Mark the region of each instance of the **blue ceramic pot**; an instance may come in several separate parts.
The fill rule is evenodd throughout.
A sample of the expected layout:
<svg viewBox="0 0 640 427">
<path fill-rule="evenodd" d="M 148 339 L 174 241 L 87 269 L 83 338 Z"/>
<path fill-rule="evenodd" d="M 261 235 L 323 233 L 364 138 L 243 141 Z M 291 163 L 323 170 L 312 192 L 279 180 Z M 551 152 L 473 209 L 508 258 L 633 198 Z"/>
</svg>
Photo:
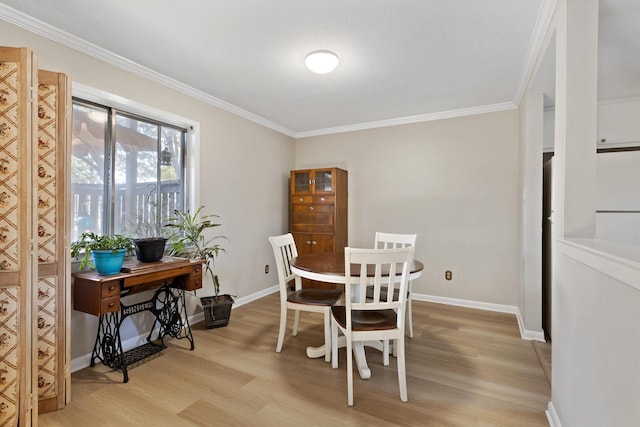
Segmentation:
<svg viewBox="0 0 640 427">
<path fill-rule="evenodd" d="M 113 250 L 92 250 L 92 255 L 97 273 L 100 275 L 110 275 L 119 273 L 123 265 L 126 249 L 118 249 L 114 255 Z"/>
</svg>

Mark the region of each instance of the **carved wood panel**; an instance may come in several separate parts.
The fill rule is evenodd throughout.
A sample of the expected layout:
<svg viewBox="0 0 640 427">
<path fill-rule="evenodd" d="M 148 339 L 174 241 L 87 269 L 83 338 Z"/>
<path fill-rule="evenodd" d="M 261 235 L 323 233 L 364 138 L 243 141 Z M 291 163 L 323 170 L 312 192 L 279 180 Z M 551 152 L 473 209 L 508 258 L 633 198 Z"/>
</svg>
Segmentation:
<svg viewBox="0 0 640 427">
<path fill-rule="evenodd" d="M 68 183 L 69 147 L 68 140 L 70 129 L 70 82 L 64 74 L 41 70 L 38 74 L 38 136 L 36 153 L 37 213 L 37 254 L 39 266 L 39 278 L 37 286 L 37 337 L 39 414 L 62 408 L 70 399 L 70 384 L 69 317 L 70 305 L 68 301 L 70 293 L 68 271 L 69 262 L 66 236 L 68 214 L 67 209 L 69 197 L 66 190 Z"/>
<path fill-rule="evenodd" d="M 0 362 L 0 426 L 29 426 L 33 423 L 37 409 L 35 398 L 37 371 L 33 331 L 36 320 L 34 311 L 35 299 L 33 290 L 37 269 L 36 259 L 31 252 L 35 234 L 35 203 L 33 158 L 36 115 L 32 94 L 37 77 L 36 57 L 28 48 L 0 48 Z"/>
<path fill-rule="evenodd" d="M 0 288 L 0 425 L 16 425 L 18 420 L 19 364 L 19 334 L 18 329 L 20 289 L 16 286 L 10 287 Z"/>
</svg>

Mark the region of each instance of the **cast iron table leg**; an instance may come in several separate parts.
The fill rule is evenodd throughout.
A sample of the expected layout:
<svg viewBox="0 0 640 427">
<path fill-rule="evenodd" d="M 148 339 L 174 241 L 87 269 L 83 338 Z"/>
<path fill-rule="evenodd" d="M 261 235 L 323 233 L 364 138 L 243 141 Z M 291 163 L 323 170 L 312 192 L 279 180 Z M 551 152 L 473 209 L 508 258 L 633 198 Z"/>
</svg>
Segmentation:
<svg viewBox="0 0 640 427">
<path fill-rule="evenodd" d="M 115 370 L 121 370 L 123 373 L 123 383 L 128 382 L 128 373 L 126 364 L 120 335 L 121 313 L 118 311 L 100 315 L 98 329 L 90 363 L 91 367 L 95 366 L 96 359 L 100 360 L 106 365 Z"/>
</svg>

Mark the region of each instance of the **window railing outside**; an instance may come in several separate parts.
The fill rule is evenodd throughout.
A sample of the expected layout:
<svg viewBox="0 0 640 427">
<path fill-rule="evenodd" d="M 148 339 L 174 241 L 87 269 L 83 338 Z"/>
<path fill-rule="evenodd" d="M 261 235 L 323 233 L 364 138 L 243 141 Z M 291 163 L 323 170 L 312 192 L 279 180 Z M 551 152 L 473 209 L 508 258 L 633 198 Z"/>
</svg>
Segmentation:
<svg viewBox="0 0 640 427">
<path fill-rule="evenodd" d="M 143 235 L 153 233 L 152 226 L 164 224 L 167 218 L 173 216 L 173 212 L 181 206 L 182 189 L 180 181 L 163 181 L 160 188 L 158 201 L 149 201 L 149 183 L 136 184 L 134 197 L 133 209 L 127 209 L 127 200 L 130 200 L 126 185 L 116 185 L 114 195 L 115 199 L 114 226 L 115 232 L 131 235 L 135 237 L 151 237 Z M 77 240 L 83 231 L 93 231 L 102 235 L 104 203 L 104 188 L 102 184 L 73 184 L 72 189 L 71 200 L 72 216 L 75 220 L 71 227 L 71 241 Z"/>
</svg>

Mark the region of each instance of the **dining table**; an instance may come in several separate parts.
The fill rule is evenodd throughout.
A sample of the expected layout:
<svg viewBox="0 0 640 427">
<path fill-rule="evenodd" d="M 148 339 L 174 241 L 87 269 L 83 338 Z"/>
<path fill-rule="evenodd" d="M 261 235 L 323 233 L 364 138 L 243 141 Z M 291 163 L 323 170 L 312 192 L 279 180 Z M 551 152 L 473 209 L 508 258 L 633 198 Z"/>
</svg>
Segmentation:
<svg viewBox="0 0 640 427">
<path fill-rule="evenodd" d="M 345 257 L 344 252 L 324 252 L 303 254 L 291 259 L 290 267 L 292 272 L 304 278 L 316 281 L 346 286 L 345 263 Z M 378 341 L 365 342 L 354 342 L 354 355 L 359 374 L 362 379 L 368 379 L 372 376 L 367 364 L 364 347 L 365 345 L 383 351 L 383 344 Z M 410 268 L 409 281 L 416 279 L 421 276 L 424 266 L 420 261 L 414 259 Z M 317 358 L 325 356 L 324 345 L 316 347 L 308 347 L 306 353 L 309 358 Z M 351 284 L 359 284 L 360 271 L 358 265 L 351 265 Z M 344 336 L 340 336 L 338 344 L 339 347 L 343 347 L 347 344 Z M 366 275 L 373 277 L 375 271 L 371 269 Z"/>
</svg>

